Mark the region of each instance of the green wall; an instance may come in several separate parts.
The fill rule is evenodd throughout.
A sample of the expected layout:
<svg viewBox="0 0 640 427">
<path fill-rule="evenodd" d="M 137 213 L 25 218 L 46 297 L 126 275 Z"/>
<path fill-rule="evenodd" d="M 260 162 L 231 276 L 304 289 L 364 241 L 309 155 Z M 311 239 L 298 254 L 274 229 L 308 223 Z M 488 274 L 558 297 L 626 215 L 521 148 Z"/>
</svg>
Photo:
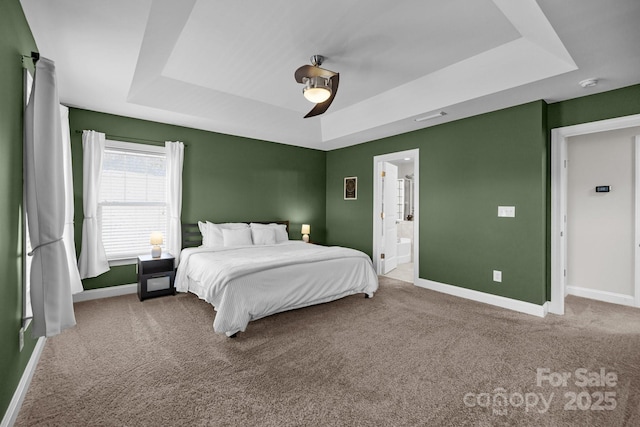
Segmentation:
<svg viewBox="0 0 640 427">
<path fill-rule="evenodd" d="M 584 123 L 637 114 L 640 113 L 640 85 L 634 85 L 628 87 L 560 102 L 548 105 L 548 125 L 550 129 Z"/>
<path fill-rule="evenodd" d="M 27 24 L 18 0 L 1 0 L 0 5 L 0 197 L 0 233 L 3 237 L 0 241 L 0 272 L 2 272 L 0 307 L 0 419 L 3 417 L 34 347 L 36 341 L 31 339 L 29 330 L 25 335 L 25 348 L 20 353 L 18 332 L 22 324 L 22 242 L 21 233 L 22 201 L 23 84 L 23 69 L 21 63 L 21 54 L 29 55 L 31 51 L 37 51 L 37 47 Z"/>
<path fill-rule="evenodd" d="M 82 208 L 82 149 L 81 134 L 76 132 L 85 129 L 100 131 L 115 139 L 142 142 L 137 138 L 156 141 L 179 140 L 186 144 L 184 160 L 183 183 L 183 202 L 182 219 L 186 222 L 209 220 L 214 222 L 290 220 L 290 239 L 301 240 L 300 230 L 302 223 L 310 223 L 313 239 L 320 242 L 325 241 L 325 189 L 326 177 L 325 152 L 250 139 L 72 108 L 70 114 L 74 176 L 76 246 L 79 254 L 81 247 Z M 83 281 L 85 289 L 90 289 L 136 282 L 135 266 L 114 267 L 107 273 L 95 278 Z M 122 135 L 127 138 L 114 138 Z"/>
<path fill-rule="evenodd" d="M 372 254 L 373 156 L 410 149 L 420 148 L 420 278 L 541 304 L 546 300 L 547 247 L 546 243 L 547 215 L 547 170 L 546 103 L 540 101 L 469 118 L 327 153 L 327 226 L 329 243 L 348 245 Z M 342 181 L 344 176 L 358 176 L 358 201 L 344 201 L 342 197 Z M 497 218 L 497 205 L 516 205 L 517 218 Z M 503 270 L 502 284 L 491 281 L 493 269 Z"/>
<path fill-rule="evenodd" d="M 331 244 L 351 246 L 372 254 L 373 166 L 374 156 L 416 148 L 420 149 L 420 277 L 426 279 L 538 304 L 544 303 L 550 296 L 550 130 L 554 128 L 640 113 L 640 84 L 624 88 L 547 105 L 543 100 L 334 151 L 327 152 L 327 241 Z M 358 201 L 344 201 L 342 195 L 343 178 L 347 176 L 358 176 Z M 516 219 L 498 219 L 497 205 L 516 205 Z M 492 282 L 492 269 L 503 270 L 503 283 Z"/>
</svg>

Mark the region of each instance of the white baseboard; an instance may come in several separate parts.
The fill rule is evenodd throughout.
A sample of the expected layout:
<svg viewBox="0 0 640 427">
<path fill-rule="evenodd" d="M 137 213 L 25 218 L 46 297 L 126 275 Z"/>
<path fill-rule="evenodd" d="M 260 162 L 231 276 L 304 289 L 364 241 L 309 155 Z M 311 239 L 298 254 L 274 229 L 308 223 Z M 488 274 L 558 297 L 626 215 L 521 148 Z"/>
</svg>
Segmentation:
<svg viewBox="0 0 640 427">
<path fill-rule="evenodd" d="M 567 294 L 585 298 L 597 300 L 610 303 L 634 307 L 638 307 L 635 303 L 635 298 L 632 296 L 605 291 L 586 288 L 575 286 L 566 286 Z"/>
<path fill-rule="evenodd" d="M 451 285 L 441 283 L 424 279 L 418 279 L 415 285 L 428 289 L 471 300 L 496 306 L 540 317 L 545 317 L 548 312 L 548 301 L 540 305 L 482 292 Z"/>
<path fill-rule="evenodd" d="M 135 284 L 130 284 L 114 286 L 102 288 L 87 290 L 81 292 L 73 295 L 73 301 L 74 303 L 78 302 L 124 295 L 137 293 L 137 283 L 133 283 Z"/>
<path fill-rule="evenodd" d="M 0 427 L 11 427 L 15 423 L 20 409 L 25 397 L 40 357 L 46 341 L 46 337 L 40 337 L 37 342 L 32 353 L 28 363 L 24 371 L 14 394 L 0 425 Z"/>
</svg>

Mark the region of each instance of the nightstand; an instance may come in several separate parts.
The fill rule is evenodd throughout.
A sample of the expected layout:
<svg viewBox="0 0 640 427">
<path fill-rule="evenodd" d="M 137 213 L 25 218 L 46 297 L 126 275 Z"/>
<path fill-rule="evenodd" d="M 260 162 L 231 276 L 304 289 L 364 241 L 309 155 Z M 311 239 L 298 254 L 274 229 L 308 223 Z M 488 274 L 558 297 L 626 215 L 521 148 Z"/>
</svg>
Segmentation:
<svg viewBox="0 0 640 427">
<path fill-rule="evenodd" d="M 138 256 L 137 272 L 138 274 L 138 296 L 141 301 L 150 298 L 167 295 L 175 295 L 174 278 L 175 280 L 174 257 L 169 254 L 162 253 L 161 257 L 152 259 L 151 255 L 142 255 Z"/>
</svg>

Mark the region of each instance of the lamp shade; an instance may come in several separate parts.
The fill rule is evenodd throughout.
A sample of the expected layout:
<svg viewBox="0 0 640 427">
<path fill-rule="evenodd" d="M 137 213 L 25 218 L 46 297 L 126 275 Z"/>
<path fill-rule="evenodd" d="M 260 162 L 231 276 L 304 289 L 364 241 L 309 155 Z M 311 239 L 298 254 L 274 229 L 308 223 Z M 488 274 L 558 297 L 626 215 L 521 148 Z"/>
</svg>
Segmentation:
<svg viewBox="0 0 640 427">
<path fill-rule="evenodd" d="M 327 100 L 331 96 L 331 92 L 325 88 L 317 87 L 319 88 L 313 88 L 305 89 L 304 94 L 306 99 L 313 103 L 321 103 Z"/>
<path fill-rule="evenodd" d="M 331 88 L 329 84 L 329 80 L 323 77 L 319 76 L 314 76 L 316 77 L 305 78 L 305 86 L 303 89 L 303 94 L 305 98 L 309 101 L 317 104 L 325 101 L 330 98 L 331 94 Z"/>
<path fill-rule="evenodd" d="M 155 245 L 159 245 L 163 244 L 163 236 L 161 232 L 152 232 L 150 236 L 150 244 Z"/>
<path fill-rule="evenodd" d="M 308 224 L 303 224 L 301 230 L 301 234 L 310 234 L 310 225 Z"/>
</svg>

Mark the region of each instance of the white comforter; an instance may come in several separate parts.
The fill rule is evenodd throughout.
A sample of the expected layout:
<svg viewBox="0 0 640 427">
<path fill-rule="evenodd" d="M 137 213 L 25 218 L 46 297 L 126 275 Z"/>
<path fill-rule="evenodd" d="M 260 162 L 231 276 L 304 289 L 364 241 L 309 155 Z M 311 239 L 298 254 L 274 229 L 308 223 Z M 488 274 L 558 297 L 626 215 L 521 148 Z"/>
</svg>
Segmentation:
<svg viewBox="0 0 640 427">
<path fill-rule="evenodd" d="M 367 255 L 357 250 L 339 247 L 326 247 L 294 241 L 272 245 L 235 247 L 189 248 L 182 251 L 175 281 L 176 290 L 182 292 L 192 292 L 213 305 L 217 312 L 214 321 L 214 330 L 229 335 L 245 330 L 249 322 L 274 313 L 330 301 L 358 293 L 365 293 L 370 297 L 377 290 L 378 284 L 377 276 Z"/>
</svg>

